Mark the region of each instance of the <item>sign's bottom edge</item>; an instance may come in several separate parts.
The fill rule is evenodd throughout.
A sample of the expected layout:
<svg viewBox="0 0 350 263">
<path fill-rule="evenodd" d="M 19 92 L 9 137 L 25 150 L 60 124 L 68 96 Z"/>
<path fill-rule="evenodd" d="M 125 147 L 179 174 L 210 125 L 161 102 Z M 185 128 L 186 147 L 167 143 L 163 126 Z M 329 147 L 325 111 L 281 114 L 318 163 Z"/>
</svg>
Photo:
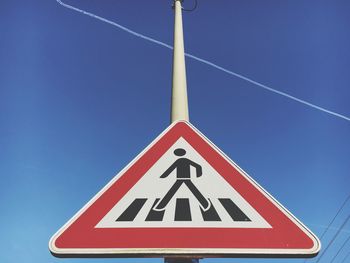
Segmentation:
<svg viewBox="0 0 350 263">
<path fill-rule="evenodd" d="M 93 253 L 87 252 L 56 252 L 50 251 L 52 255 L 58 258 L 163 258 L 167 257 L 176 258 L 312 258 L 318 255 L 319 251 L 307 253 L 298 252 L 294 251 L 284 252 L 276 252 L 268 251 L 264 253 L 262 252 L 253 253 L 251 252 L 242 253 L 232 252 L 195 252 L 191 253 L 189 252 L 181 253 L 180 251 L 168 252 L 144 252 L 146 251 L 129 253 L 125 252 L 121 253 L 111 252 L 97 252 Z"/>
</svg>

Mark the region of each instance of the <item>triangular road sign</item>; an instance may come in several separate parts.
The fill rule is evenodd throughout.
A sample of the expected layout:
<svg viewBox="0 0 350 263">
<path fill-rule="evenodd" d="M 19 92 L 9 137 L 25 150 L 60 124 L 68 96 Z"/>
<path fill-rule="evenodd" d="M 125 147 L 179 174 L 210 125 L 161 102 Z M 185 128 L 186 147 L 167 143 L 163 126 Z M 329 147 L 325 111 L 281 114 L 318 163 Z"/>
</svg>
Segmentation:
<svg viewBox="0 0 350 263">
<path fill-rule="evenodd" d="M 320 243 L 316 236 L 311 232 L 286 209 L 188 122 L 179 121 L 171 125 L 121 172 L 116 176 L 90 201 L 51 238 L 49 245 L 51 252 L 57 256 L 82 256 L 109 257 L 132 256 L 252 256 L 309 257 L 317 255 L 320 248 Z"/>
</svg>

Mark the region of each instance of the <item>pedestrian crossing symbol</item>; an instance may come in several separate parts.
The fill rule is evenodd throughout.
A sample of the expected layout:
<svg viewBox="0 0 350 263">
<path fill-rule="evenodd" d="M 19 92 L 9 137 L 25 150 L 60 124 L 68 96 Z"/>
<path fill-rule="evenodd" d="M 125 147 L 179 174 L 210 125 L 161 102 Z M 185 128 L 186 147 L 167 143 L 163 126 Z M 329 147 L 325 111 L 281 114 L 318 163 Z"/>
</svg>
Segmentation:
<svg viewBox="0 0 350 263">
<path fill-rule="evenodd" d="M 128 192 L 107 214 L 97 225 L 98 228 L 139 227 L 213 227 L 230 228 L 234 227 L 269 228 L 270 226 L 224 179 L 184 138 L 179 138 Z"/>
<path fill-rule="evenodd" d="M 315 256 L 321 248 L 317 237 L 300 222 L 213 144 L 189 123 L 181 121 L 173 124 L 167 129 L 122 171 L 114 178 L 64 226 L 52 237 L 49 244 L 51 252 L 57 256 L 101 255 L 112 256 L 130 255 L 137 256 L 195 255 L 201 256 L 244 255 L 264 256 L 268 255 L 279 256 Z"/>
</svg>

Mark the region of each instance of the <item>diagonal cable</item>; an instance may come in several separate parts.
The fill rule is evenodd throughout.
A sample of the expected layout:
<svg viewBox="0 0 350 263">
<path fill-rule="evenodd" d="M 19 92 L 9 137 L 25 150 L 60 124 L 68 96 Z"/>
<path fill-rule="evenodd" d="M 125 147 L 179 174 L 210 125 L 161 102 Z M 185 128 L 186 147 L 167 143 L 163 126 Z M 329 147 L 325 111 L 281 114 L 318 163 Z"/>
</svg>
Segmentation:
<svg viewBox="0 0 350 263">
<path fill-rule="evenodd" d="M 350 255 L 350 251 L 349 251 L 342 261 L 341 263 L 345 263 L 345 261 Z"/>
<path fill-rule="evenodd" d="M 348 215 L 346 219 L 336 233 L 326 247 L 323 251 L 323 252 L 317 259 L 315 263 L 319 262 L 325 254 L 329 248 L 333 243 L 341 231 L 348 222 L 350 218 L 350 215 Z"/>
<path fill-rule="evenodd" d="M 339 208 L 335 215 L 322 234 L 320 238 L 321 241 L 322 239 L 328 231 L 341 211 L 342 211 L 345 205 L 346 205 L 350 198 L 350 193 Z M 304 263 L 308 260 L 306 259 L 305 258 Z M 338 230 L 339 232 L 339 229 Z"/>
<path fill-rule="evenodd" d="M 333 263 L 336 258 L 338 255 L 342 250 L 350 239 L 350 235 L 343 243 L 341 247 L 340 247 L 335 255 L 330 262 L 331 263 Z"/>
</svg>

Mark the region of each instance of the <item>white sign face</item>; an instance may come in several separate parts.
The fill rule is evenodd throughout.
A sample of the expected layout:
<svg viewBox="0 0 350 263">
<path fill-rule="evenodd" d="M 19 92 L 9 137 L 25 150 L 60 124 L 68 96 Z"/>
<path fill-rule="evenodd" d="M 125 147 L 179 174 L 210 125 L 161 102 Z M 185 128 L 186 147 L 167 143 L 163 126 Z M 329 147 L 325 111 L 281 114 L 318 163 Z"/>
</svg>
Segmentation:
<svg viewBox="0 0 350 263">
<path fill-rule="evenodd" d="M 188 227 L 192 228 L 201 227 L 230 228 L 271 228 L 264 218 L 246 201 L 242 197 L 232 186 L 228 184 L 222 176 L 202 157 L 197 152 L 184 138 L 180 137 L 136 184 L 103 218 L 95 227 L 100 228 L 140 228 L 155 227 L 159 228 L 176 227 Z M 175 155 L 176 151 L 180 151 L 181 156 Z"/>
</svg>

